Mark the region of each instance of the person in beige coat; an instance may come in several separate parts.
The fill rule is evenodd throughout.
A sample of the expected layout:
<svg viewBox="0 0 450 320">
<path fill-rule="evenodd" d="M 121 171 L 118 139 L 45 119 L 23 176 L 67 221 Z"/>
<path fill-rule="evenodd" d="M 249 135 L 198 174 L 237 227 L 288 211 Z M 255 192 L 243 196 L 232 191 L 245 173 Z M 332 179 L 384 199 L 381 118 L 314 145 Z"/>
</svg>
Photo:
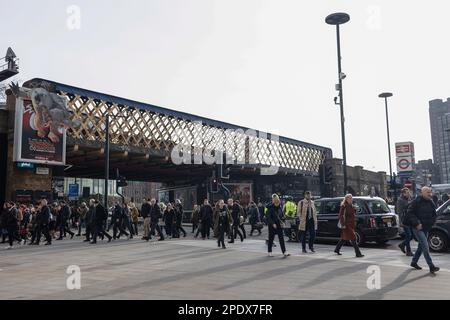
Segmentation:
<svg viewBox="0 0 450 320">
<path fill-rule="evenodd" d="M 304 195 L 304 199 L 299 202 L 297 208 L 297 214 L 299 218 L 299 240 L 302 245 L 302 252 L 307 254 L 306 247 L 306 234 L 309 233 L 309 248 L 311 252 L 315 253 L 314 247 L 314 243 L 316 232 L 318 227 L 317 218 L 317 213 L 316 208 L 314 203 L 311 199 L 311 191 L 305 191 Z"/>
</svg>

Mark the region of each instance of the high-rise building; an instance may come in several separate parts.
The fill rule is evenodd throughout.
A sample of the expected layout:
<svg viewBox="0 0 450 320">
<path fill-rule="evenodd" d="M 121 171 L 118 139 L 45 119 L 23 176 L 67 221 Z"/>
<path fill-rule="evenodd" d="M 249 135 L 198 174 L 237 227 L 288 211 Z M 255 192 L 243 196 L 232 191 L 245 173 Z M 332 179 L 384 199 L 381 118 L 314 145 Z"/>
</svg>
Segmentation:
<svg viewBox="0 0 450 320">
<path fill-rule="evenodd" d="M 445 101 L 439 99 L 433 100 L 429 102 L 429 108 L 431 132 L 432 136 L 433 158 L 434 162 L 439 168 L 440 183 L 446 184 L 450 183 L 450 98 Z"/>
</svg>

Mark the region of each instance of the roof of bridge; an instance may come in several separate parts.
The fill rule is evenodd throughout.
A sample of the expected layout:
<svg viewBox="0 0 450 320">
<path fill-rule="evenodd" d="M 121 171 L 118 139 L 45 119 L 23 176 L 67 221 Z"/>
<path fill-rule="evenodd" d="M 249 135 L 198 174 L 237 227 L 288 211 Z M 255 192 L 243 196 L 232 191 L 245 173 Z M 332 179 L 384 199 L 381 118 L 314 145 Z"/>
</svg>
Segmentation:
<svg viewBox="0 0 450 320">
<path fill-rule="evenodd" d="M 143 109 L 173 117 L 190 121 L 200 121 L 204 124 L 215 127 L 227 129 L 232 129 L 253 130 L 262 135 L 266 134 L 269 139 L 273 135 L 262 131 L 244 127 L 208 118 L 166 108 L 119 97 L 90 90 L 76 87 L 41 78 L 34 78 L 27 82 L 38 81 L 45 81 L 55 86 L 55 90 L 58 91 L 95 99 L 116 104 L 130 107 L 138 109 Z M 325 147 L 289 138 L 283 136 L 279 136 L 279 141 L 292 144 L 300 145 L 311 148 L 323 150 L 328 150 L 331 152 L 330 148 Z"/>
</svg>

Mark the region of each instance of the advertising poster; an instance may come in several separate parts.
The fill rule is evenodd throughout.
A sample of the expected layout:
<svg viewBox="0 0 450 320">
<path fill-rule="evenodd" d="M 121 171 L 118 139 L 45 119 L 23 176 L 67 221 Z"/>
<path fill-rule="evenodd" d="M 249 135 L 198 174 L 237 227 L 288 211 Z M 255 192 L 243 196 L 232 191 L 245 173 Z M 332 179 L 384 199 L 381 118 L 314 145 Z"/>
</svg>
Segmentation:
<svg viewBox="0 0 450 320">
<path fill-rule="evenodd" d="M 18 98 L 16 104 L 16 117 L 14 143 L 14 162 L 20 162 L 37 163 L 55 165 L 65 165 L 66 129 L 60 128 L 54 133 L 50 132 L 50 124 L 43 128 L 37 129 L 36 121 L 36 115 L 31 101 Z"/>
</svg>

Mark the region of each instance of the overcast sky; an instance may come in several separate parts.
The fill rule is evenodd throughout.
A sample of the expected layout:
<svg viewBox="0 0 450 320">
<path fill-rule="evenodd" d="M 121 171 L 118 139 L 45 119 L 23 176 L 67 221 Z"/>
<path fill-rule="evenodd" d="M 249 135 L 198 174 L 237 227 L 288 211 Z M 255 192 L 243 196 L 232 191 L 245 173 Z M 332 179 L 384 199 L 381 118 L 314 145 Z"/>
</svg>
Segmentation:
<svg viewBox="0 0 450 320">
<path fill-rule="evenodd" d="M 332 148 L 335 157 L 342 157 L 339 111 L 333 100 L 337 78 L 336 32 L 334 27 L 325 24 L 324 19 L 330 13 L 341 11 L 351 14 L 351 22 L 341 27 L 343 70 L 347 75 L 344 84 L 348 165 L 363 165 L 366 169 L 388 171 L 387 141 L 384 105 L 377 95 L 383 91 L 392 91 L 394 95 L 390 102 L 392 152 L 396 141 L 414 141 L 416 149 L 416 160 L 432 158 L 432 152 L 428 108 L 428 101 L 436 98 L 445 99 L 450 96 L 449 78 L 450 73 L 449 0 L 418 1 L 386 0 L 309 1 L 291 0 L 89 0 L 0 1 L 2 9 L 0 50 L 5 51 L 11 45 L 20 59 L 20 80 L 25 81 L 37 77 L 162 106 L 265 131 Z M 81 11 L 80 29 L 73 29 L 76 24 L 67 10 L 70 5 L 77 5 Z"/>
</svg>

